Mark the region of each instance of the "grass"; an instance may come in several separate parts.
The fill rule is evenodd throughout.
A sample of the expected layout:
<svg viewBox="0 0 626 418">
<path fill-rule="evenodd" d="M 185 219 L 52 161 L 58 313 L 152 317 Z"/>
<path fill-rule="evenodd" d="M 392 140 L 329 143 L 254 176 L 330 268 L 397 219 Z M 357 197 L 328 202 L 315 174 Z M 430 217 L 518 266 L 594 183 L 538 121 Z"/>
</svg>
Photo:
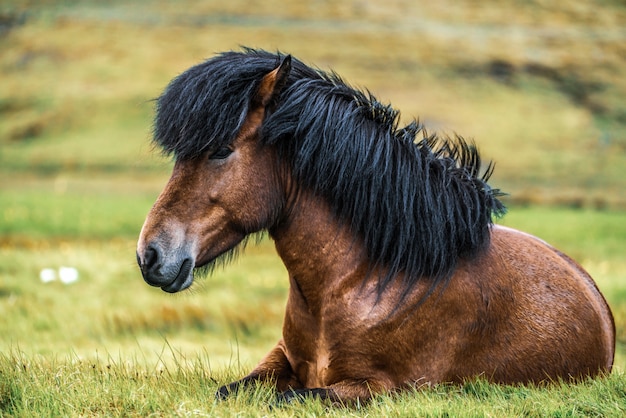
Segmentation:
<svg viewBox="0 0 626 418">
<path fill-rule="evenodd" d="M 18 352 L 0 357 L 1 370 L 4 378 L 0 383 L 0 393 L 4 402 L 2 406 L 14 416 L 29 416 L 34 411 L 46 411 L 52 416 L 260 416 L 442 416 L 607 416 L 620 416 L 626 411 L 624 375 L 616 373 L 602 380 L 591 380 L 578 385 L 556 384 L 542 388 L 495 386 L 479 380 L 459 386 L 436 386 L 426 391 L 422 390 L 395 395 L 391 394 L 377 396 L 371 403 L 351 408 L 329 406 L 316 400 L 307 400 L 301 404 L 276 405 L 271 388 L 259 386 L 222 402 L 217 402 L 212 398 L 218 386 L 235 378 L 227 374 L 208 374 L 209 364 L 204 354 L 188 360 L 180 356 L 176 367 L 144 367 L 124 359 L 106 358 L 89 361 L 73 358 L 62 361 L 27 358 Z"/>
<path fill-rule="evenodd" d="M 259 359 L 279 337 L 284 301 L 286 281 L 282 265 L 275 262 L 275 255 L 267 245 L 252 249 L 229 274 L 199 281 L 191 292 L 170 297 L 158 289 L 150 289 L 137 273 L 134 257 L 134 242 L 119 239 L 111 242 L 56 241 L 54 246 L 37 242 L 22 248 L 5 247 L 0 250 L 1 278 L 0 294 L 4 302 L 1 311 L 4 318 L 12 318 L 0 325 L 3 336 L 0 352 L 5 352 L 18 347 L 33 354 L 49 354 L 67 351 L 88 358 L 108 350 L 114 353 L 123 352 L 131 357 L 139 351 L 142 358 L 153 361 L 160 353 L 166 339 L 171 339 L 174 346 L 186 350 L 209 349 L 217 365 L 226 366 L 241 348 L 245 353 L 245 362 L 250 363 Z M 59 281 L 44 284 L 39 279 L 39 272 L 45 268 L 58 269 L 62 266 L 71 266 L 78 269 L 80 280 L 67 286 Z"/>
<path fill-rule="evenodd" d="M 0 248 L 0 314 L 7 320 L 0 323 L 0 395 L 4 393 L 4 412 L 13 416 L 42 415 L 123 415 L 127 416 L 204 414 L 214 416 L 271 414 L 298 415 L 409 415 L 452 416 L 517 415 L 618 416 L 626 407 L 626 285 L 622 279 L 626 267 L 619 251 L 624 242 L 624 213 L 548 208 L 512 208 L 504 223 L 536 233 L 571 254 L 587 254 L 579 259 L 596 279 L 614 311 L 619 338 L 615 372 L 608 378 L 577 385 L 560 384 L 546 388 L 514 388 L 495 386 L 478 381 L 459 387 L 440 386 L 409 394 L 382 396 L 361 410 L 335 409 L 314 401 L 276 411 L 268 409 L 274 395 L 268 387 L 257 388 L 225 403 L 213 403 L 213 393 L 219 385 L 245 375 L 272 346 L 279 337 L 287 287 L 286 274 L 267 239 L 251 247 L 233 264 L 196 283 L 190 292 L 173 296 L 145 286 L 133 260 L 134 243 L 130 229 L 116 239 L 93 240 L 93 231 L 84 230 L 72 238 L 53 237 L 47 240 L 34 239 Z M 57 268 L 64 265 L 77 267 L 81 280 L 67 286 L 58 281 L 42 284 L 37 276 L 42 268 Z M 615 244 L 608 244 L 602 239 L 607 229 L 615 232 Z M 572 234 L 583 235 L 585 239 L 570 240 Z M 147 208 L 136 207 L 136 215 Z"/>
<path fill-rule="evenodd" d="M 7 0 L 0 7 L 0 317 L 0 416 L 259 416 L 623 416 L 626 410 L 626 264 L 622 255 L 626 244 L 626 151 L 626 91 L 623 32 L 626 10 L 620 2 L 523 2 L 508 0 L 499 3 L 467 1 L 443 2 L 294 2 L 233 0 L 228 2 L 92 1 L 71 0 L 39 2 Z M 135 264 L 135 241 L 145 216 L 166 181 L 172 166 L 149 145 L 153 100 L 173 76 L 217 51 L 239 48 L 241 44 L 288 52 L 324 69 L 332 68 L 354 85 L 367 88 L 402 111 L 404 121 L 418 116 L 430 130 L 474 137 L 485 157 L 498 162 L 492 183 L 510 193 L 508 215 L 499 222 L 536 234 L 577 259 L 593 275 L 614 311 L 618 340 L 615 371 L 608 377 L 574 385 L 559 383 L 539 388 L 490 385 L 478 379 L 461 386 L 438 386 L 408 393 L 382 395 L 357 409 L 334 408 L 314 400 L 273 409 L 274 393 L 263 385 L 220 404 L 212 400 L 218 386 L 243 376 L 274 345 L 280 334 L 287 287 L 286 273 L 269 240 L 253 245 L 233 264 L 196 283 L 189 292 L 172 296 L 145 285 Z M 80 277 L 76 283 L 40 282 L 42 268 L 58 269 L 64 266 L 76 267 Z"/>
<path fill-rule="evenodd" d="M 144 174 L 133 175 L 132 171 L 123 175 L 63 174 L 46 177 L 23 176 L 18 183 L 1 182 L 3 204 L 0 210 L 0 237 L 0 241 L 27 238 L 40 240 L 50 237 L 94 239 L 102 240 L 119 237 L 134 238 L 138 235 L 146 213 L 158 195 L 157 187 L 161 187 L 167 179 L 162 175 L 149 177 Z"/>
</svg>

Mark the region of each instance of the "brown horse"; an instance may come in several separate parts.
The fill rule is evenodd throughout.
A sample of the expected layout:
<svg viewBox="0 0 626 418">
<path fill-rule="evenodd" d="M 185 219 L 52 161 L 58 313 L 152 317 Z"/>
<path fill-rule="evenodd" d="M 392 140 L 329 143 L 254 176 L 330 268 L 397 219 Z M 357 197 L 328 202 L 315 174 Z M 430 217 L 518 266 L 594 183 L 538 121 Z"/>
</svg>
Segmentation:
<svg viewBox="0 0 626 418">
<path fill-rule="evenodd" d="M 268 230 L 289 273 L 290 288 L 281 340 L 248 376 L 218 390 L 220 399 L 252 381 L 273 381 L 284 399 L 310 395 L 338 401 L 366 400 L 374 393 L 440 382 L 458 382 L 479 376 L 496 383 L 521 383 L 576 379 L 610 372 L 614 356 L 615 328 L 610 309 L 590 276 L 576 262 L 539 239 L 525 233 L 492 224 L 492 218 L 505 213 L 497 191 L 487 185 L 492 165 L 480 176 L 481 161 L 475 147 L 460 138 L 442 140 L 425 134 L 416 122 L 398 129 L 398 112 L 367 94 L 346 85 L 338 76 L 311 69 L 297 60 L 261 51 L 227 52 L 190 69 L 173 80 L 158 100 L 154 141 L 176 160 L 172 176 L 147 217 L 138 242 L 137 257 L 145 282 L 174 293 L 191 286 L 195 270 L 231 254 L 251 234 Z"/>
</svg>

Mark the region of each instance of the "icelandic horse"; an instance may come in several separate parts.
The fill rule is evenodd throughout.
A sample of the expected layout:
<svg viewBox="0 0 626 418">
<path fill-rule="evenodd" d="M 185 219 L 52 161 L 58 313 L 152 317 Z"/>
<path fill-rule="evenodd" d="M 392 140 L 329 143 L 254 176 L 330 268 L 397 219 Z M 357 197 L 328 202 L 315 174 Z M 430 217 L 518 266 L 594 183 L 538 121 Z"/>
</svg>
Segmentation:
<svg viewBox="0 0 626 418">
<path fill-rule="evenodd" d="M 398 111 L 377 101 L 374 96 L 348 86 L 339 76 L 309 67 L 289 56 L 248 49 L 222 54 L 193 67 L 174 79 L 157 101 L 153 141 L 176 160 L 171 177 L 146 218 L 138 241 L 137 258 L 145 282 L 171 294 L 191 286 L 195 272 L 232 253 L 251 234 L 267 231 L 287 269 L 290 283 L 281 339 L 249 375 L 218 390 L 220 399 L 255 381 L 272 381 L 283 400 L 310 395 L 341 402 L 365 401 L 377 393 L 442 382 L 458 382 L 477 377 L 505 385 L 586 378 L 610 372 L 614 358 L 615 328 L 611 311 L 590 275 L 574 260 L 532 235 L 492 223 L 506 210 L 498 198 L 500 193 L 486 184 L 494 166 L 482 170 L 477 148 L 460 137 L 443 139 L 427 135 L 417 122 L 398 128 Z"/>
</svg>

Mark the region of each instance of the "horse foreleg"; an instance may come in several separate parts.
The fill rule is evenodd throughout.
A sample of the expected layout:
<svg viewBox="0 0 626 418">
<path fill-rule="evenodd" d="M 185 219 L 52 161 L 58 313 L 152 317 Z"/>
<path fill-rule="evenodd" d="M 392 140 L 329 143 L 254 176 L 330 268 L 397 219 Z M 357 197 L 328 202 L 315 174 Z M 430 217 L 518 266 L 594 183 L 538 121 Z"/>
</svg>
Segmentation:
<svg viewBox="0 0 626 418">
<path fill-rule="evenodd" d="M 318 398 L 322 400 L 327 400 L 334 403 L 345 404 L 353 404 L 357 402 L 366 402 L 371 398 L 373 394 L 379 392 L 376 388 L 380 386 L 371 382 L 360 380 L 362 381 L 345 381 L 334 384 L 327 387 L 320 388 L 290 389 L 282 393 L 278 397 L 278 402 L 285 402 L 290 403 L 296 401 L 301 401 L 307 398 Z"/>
<path fill-rule="evenodd" d="M 224 399 L 231 394 L 235 393 L 240 389 L 258 381 L 263 382 L 274 381 L 278 391 L 282 392 L 291 389 L 298 389 L 302 387 L 301 383 L 297 379 L 285 354 L 283 341 L 281 340 L 263 359 L 250 374 L 240 380 L 236 381 L 224 386 L 220 387 L 216 393 L 216 398 L 220 399 Z"/>
</svg>

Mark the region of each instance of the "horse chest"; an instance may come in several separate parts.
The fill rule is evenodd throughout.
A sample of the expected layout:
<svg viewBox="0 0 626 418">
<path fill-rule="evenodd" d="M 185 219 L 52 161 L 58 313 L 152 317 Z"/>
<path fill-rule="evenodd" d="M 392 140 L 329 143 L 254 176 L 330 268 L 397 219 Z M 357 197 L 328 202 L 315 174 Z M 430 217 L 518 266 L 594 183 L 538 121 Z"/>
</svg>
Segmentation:
<svg viewBox="0 0 626 418">
<path fill-rule="evenodd" d="M 324 332 L 313 324 L 309 327 L 296 329 L 288 333 L 284 333 L 283 337 L 285 342 L 287 357 L 292 368 L 300 381 L 308 387 L 321 387 L 330 384 L 332 363 L 331 343 L 328 340 Z"/>
<path fill-rule="evenodd" d="M 283 332 L 283 338 L 285 342 L 287 357 L 292 368 L 300 381 L 308 387 L 321 387 L 329 384 L 329 371 L 332 366 L 331 361 L 332 357 L 331 348 L 337 343 L 332 341 L 332 336 L 328 334 L 327 324 L 314 315 L 302 306 L 288 306 Z"/>
<path fill-rule="evenodd" d="M 304 304 L 297 290 L 289 299 L 283 332 L 283 338 L 285 342 L 289 361 L 299 380 L 308 387 L 323 387 L 341 380 L 346 364 L 358 357 L 364 365 L 368 360 L 361 357 L 367 343 L 366 336 L 370 327 L 379 322 L 378 316 L 386 312 L 385 309 L 366 308 L 354 300 L 353 295 L 329 296 L 323 299 L 327 301 L 316 309 L 311 309 L 310 304 Z"/>
<path fill-rule="evenodd" d="M 330 384 L 329 380 L 330 374 L 329 372 L 331 367 L 331 353 L 324 335 L 322 333 L 316 342 L 313 358 L 307 362 L 307 371 L 306 384 L 310 387 L 321 387 Z"/>
</svg>

